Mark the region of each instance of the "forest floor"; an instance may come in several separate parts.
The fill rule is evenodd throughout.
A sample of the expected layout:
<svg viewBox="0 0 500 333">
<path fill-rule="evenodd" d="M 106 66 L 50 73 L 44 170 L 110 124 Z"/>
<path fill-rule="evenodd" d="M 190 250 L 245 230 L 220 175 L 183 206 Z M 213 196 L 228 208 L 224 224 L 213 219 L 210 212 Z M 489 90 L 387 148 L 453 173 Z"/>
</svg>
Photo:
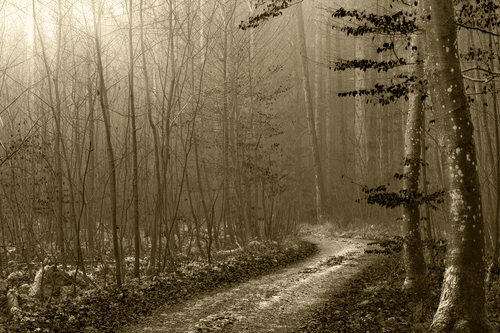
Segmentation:
<svg viewBox="0 0 500 333">
<path fill-rule="evenodd" d="M 300 238 L 317 244 L 318 250 L 314 255 L 269 274 L 241 283 L 229 284 L 183 302 L 159 308 L 138 324 L 122 328 L 119 332 L 125 333 L 148 332 L 171 332 L 175 333 L 210 332 L 232 333 L 243 332 L 277 332 L 281 333 L 318 332 L 427 332 L 438 305 L 444 267 L 440 265 L 429 271 L 429 296 L 421 303 L 413 303 L 402 290 L 405 273 L 400 250 L 403 244 L 396 237 L 382 247 L 371 245 L 369 240 L 349 238 L 354 237 L 391 239 L 388 232 L 381 233 L 370 227 L 361 231 L 342 233 L 329 226 L 308 226 L 301 233 Z M 500 332 L 500 282 L 497 278 L 487 298 L 487 310 L 492 332 Z M 369 249 L 388 250 L 389 255 L 364 253 Z M 442 254 L 436 258 L 440 261 L 444 258 Z"/>
<path fill-rule="evenodd" d="M 190 300 L 171 306 L 162 307 L 138 324 L 122 328 L 121 332 L 125 333 L 146 332 L 170 332 L 174 333 L 201 332 L 290 332 L 300 327 L 313 313 L 312 311 L 328 301 L 333 290 L 341 291 L 347 282 L 382 259 L 380 255 L 363 253 L 369 246 L 370 240 L 331 237 L 311 230 L 300 238 L 318 244 L 318 251 L 315 255 L 274 272 L 243 283 L 235 283 L 198 296 Z"/>
<path fill-rule="evenodd" d="M 50 303 L 38 304 L 34 298 L 17 290 L 29 289 L 24 271 L 13 271 L 3 283 L 4 291 L 12 289 L 20 303 L 10 315 L 7 311 L 8 295 L 0 295 L 0 305 L 4 304 L 3 320 L 0 324 L 0 332 L 118 332 L 125 333 L 148 332 L 221 332 L 225 333 L 248 332 L 350 332 L 427 332 L 439 302 L 444 269 L 445 241 L 424 242 L 426 255 L 433 255 L 437 264 L 428 270 L 429 294 L 418 304 L 402 291 L 405 272 L 402 258 L 403 238 L 394 234 L 398 228 L 367 225 L 362 228 L 340 228 L 335 224 L 326 223 L 319 225 L 303 225 L 298 236 L 285 240 L 281 243 L 256 243 L 245 248 L 218 253 L 212 264 L 197 260 L 181 262 L 176 271 L 149 279 L 129 279 L 123 289 L 99 284 L 98 288 L 83 291 L 70 285 L 71 291 Z M 492 326 L 491 332 L 500 332 L 500 272 L 496 272 L 486 303 L 488 318 Z M 379 240 L 374 243 L 366 239 Z"/>
</svg>

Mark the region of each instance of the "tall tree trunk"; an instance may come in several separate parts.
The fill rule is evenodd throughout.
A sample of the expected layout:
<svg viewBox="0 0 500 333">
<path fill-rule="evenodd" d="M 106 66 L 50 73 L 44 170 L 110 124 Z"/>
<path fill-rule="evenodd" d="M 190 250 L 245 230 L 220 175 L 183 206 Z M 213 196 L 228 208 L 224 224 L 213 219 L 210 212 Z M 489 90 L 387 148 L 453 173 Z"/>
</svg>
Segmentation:
<svg viewBox="0 0 500 333">
<path fill-rule="evenodd" d="M 153 151 L 154 149 L 154 167 L 157 193 L 155 209 L 155 213 L 153 219 L 153 224 L 150 229 L 151 235 L 151 251 L 148 269 L 150 273 L 154 274 L 155 273 L 154 269 L 156 262 L 157 247 L 158 241 L 157 233 L 163 199 L 163 193 L 161 184 L 160 165 L 161 161 L 159 147 L 159 137 L 157 128 L 153 118 L 152 111 L 151 95 L 149 81 L 149 77 L 146 58 L 146 49 L 144 39 L 143 0 L 141 0 L 139 12 L 140 18 L 140 40 L 142 59 L 142 68 L 145 85 L 145 96 L 148 121 L 152 131 L 154 144 Z"/>
<path fill-rule="evenodd" d="M 96 126 L 94 104 L 95 106 L 95 95 L 91 77 L 89 76 L 87 83 L 88 104 L 89 112 L 88 120 L 89 124 L 88 163 L 88 174 L 89 172 L 87 189 L 85 193 L 88 193 L 88 198 L 86 214 L 86 219 L 87 235 L 91 268 L 92 269 L 94 261 L 95 241 L 95 217 L 94 212 L 96 199 L 94 194 L 96 179 L 95 154 L 96 150 Z M 89 74 L 90 72 L 91 62 L 89 59 L 87 67 Z"/>
<path fill-rule="evenodd" d="M 428 194 L 428 184 L 427 169 L 428 171 L 427 160 L 426 132 L 425 125 L 425 110 L 424 112 L 424 116 L 422 132 L 421 137 L 421 147 L 422 169 L 422 175 L 421 179 L 422 187 L 422 193 L 425 198 Z M 423 210 L 425 213 L 424 219 L 425 223 L 425 227 L 426 237 L 427 241 L 431 241 L 434 239 L 432 226 L 431 213 L 428 203 L 423 203 L 424 207 Z M 429 254 L 429 266 L 434 268 L 435 264 L 435 257 L 433 248 L 429 246 L 428 250 Z"/>
<path fill-rule="evenodd" d="M 485 306 L 484 235 L 481 196 L 477 171 L 476 153 L 473 137 L 473 126 L 462 77 L 458 49 L 457 31 L 452 0 L 423 0 L 426 34 L 426 49 L 428 53 L 427 74 L 431 99 L 438 119 L 442 119 L 440 142 L 442 149 L 447 191 L 450 202 L 448 213 L 451 235 L 447 256 L 447 266 L 445 270 L 440 303 L 431 326 L 431 332 L 491 332 Z"/>
<path fill-rule="evenodd" d="M 57 186 L 56 220 L 57 226 L 57 241 L 58 249 L 61 254 L 65 253 L 64 224 L 63 199 L 63 178 L 62 163 L 61 142 L 62 138 L 61 125 L 61 107 L 59 85 L 59 80 L 61 52 L 62 26 L 62 5 L 61 0 L 58 0 L 58 18 L 56 38 L 57 41 L 55 67 L 55 71 L 53 76 L 49 65 L 49 61 L 40 27 L 38 23 L 35 6 L 35 1 L 33 0 L 33 20 L 40 39 L 40 43 L 42 50 L 43 61 L 47 76 L 50 106 L 55 120 L 55 139 L 54 151 L 56 159 L 56 170 L 55 170 Z M 62 257 L 64 268 L 66 265 L 66 256 L 64 255 Z M 54 94 L 52 91 L 52 83 L 54 86 Z M 55 94 L 55 100 L 53 96 Z"/>
<path fill-rule="evenodd" d="M 229 185 L 230 181 L 229 158 L 229 145 L 230 141 L 229 124 L 228 85 L 228 50 L 229 44 L 228 42 L 230 21 L 229 13 L 223 5 L 224 27 L 223 48 L 222 52 L 223 92 L 223 111 L 222 115 L 223 143 L 222 145 L 223 149 L 223 159 L 224 181 L 224 190 L 223 194 L 224 202 L 223 201 L 224 209 L 224 225 L 227 233 L 225 233 L 224 238 L 226 234 L 229 234 L 229 242 L 233 245 L 235 241 L 234 236 L 233 223 L 230 217 L 230 195 L 229 193 L 230 189 Z"/>
<path fill-rule="evenodd" d="M 355 151 L 355 168 L 357 181 L 362 182 L 366 182 L 367 164 L 368 162 L 367 143 L 366 122 L 366 98 L 358 93 L 355 97 L 355 113 L 354 117 L 355 145 L 354 149 Z M 357 37 L 355 41 L 355 57 L 357 60 L 361 60 L 365 58 L 365 51 L 366 45 L 364 37 Z M 365 89 L 366 72 L 361 69 L 355 69 L 355 90 L 357 91 Z"/>
<path fill-rule="evenodd" d="M 424 115 L 422 97 L 422 87 L 418 82 L 423 76 L 422 50 L 421 35 L 417 34 L 411 37 L 412 50 L 410 62 L 414 67 L 413 76 L 417 78 L 409 94 L 409 109 L 407 118 L 405 138 L 405 146 L 404 177 L 403 186 L 406 191 L 406 195 L 409 201 L 403 205 L 403 224 L 404 250 L 404 257 L 406 273 L 403 289 L 410 293 L 417 299 L 421 300 L 427 295 L 427 269 L 425 260 L 422 249 L 422 245 L 420 231 L 420 210 L 419 205 L 414 199 L 419 191 L 420 170 L 422 162 L 420 157 L 421 151 L 421 139 L 424 123 Z"/>
<path fill-rule="evenodd" d="M 92 0 L 92 8 L 94 28 L 94 33 L 96 52 L 98 74 L 99 76 L 99 96 L 101 109 L 103 116 L 106 133 L 106 138 L 108 162 L 108 166 L 110 174 L 110 189 L 111 211 L 111 226 L 112 230 L 114 254 L 116 263 L 115 275 L 118 288 L 122 289 L 121 259 L 118 236 L 117 213 L 116 177 L 116 172 L 114 155 L 111 137 L 111 130 L 109 106 L 108 102 L 106 85 L 105 84 L 100 39 L 101 14 L 96 13 L 95 0 Z"/>
<path fill-rule="evenodd" d="M 428 171 L 429 169 L 427 163 L 428 158 L 427 155 L 427 139 L 426 137 L 428 133 L 426 125 L 426 115 L 425 106 L 423 105 L 421 106 L 424 108 L 423 113 L 421 140 L 422 176 L 421 180 L 422 188 L 422 194 L 426 197 L 428 194 Z M 424 221 L 426 236 L 427 241 L 432 241 L 434 238 L 432 230 L 432 219 L 430 208 L 428 203 L 423 203 Z M 434 268 L 435 264 L 435 258 L 434 251 L 433 247 L 428 247 L 429 259 L 429 266 Z M 419 47 L 421 50 L 419 54 L 420 56 L 419 60 L 423 62 L 424 61 L 422 55 L 426 54 L 424 39 L 422 36 L 419 42 Z M 424 74 L 423 66 L 422 62 L 421 72 L 422 78 Z M 418 13 L 422 11 L 419 11 L 418 3 L 416 3 L 416 9 Z"/>
<path fill-rule="evenodd" d="M 338 145 L 340 141 L 338 137 L 339 132 L 338 123 L 338 116 L 340 109 L 336 103 L 338 103 L 339 97 L 335 95 L 339 88 L 333 78 L 334 72 L 328 69 L 328 73 L 324 77 L 325 92 L 324 99 L 324 105 L 326 116 L 326 124 L 325 153 L 327 160 L 323 165 L 325 166 L 324 175 L 324 179 L 326 187 L 325 191 L 325 195 L 330 204 L 325 206 L 327 216 L 331 218 L 335 199 L 335 185 L 336 175 L 340 166 L 336 161 L 339 156 Z M 334 47 L 339 47 L 334 39 L 336 36 L 332 34 L 330 24 L 328 21 L 322 25 L 326 28 L 326 35 L 324 39 L 324 50 L 328 54 L 327 63 L 331 63 Z"/>
<path fill-rule="evenodd" d="M 176 0 L 168 0 L 168 7 L 169 12 L 168 21 L 169 28 L 168 45 L 168 50 L 170 77 L 170 84 L 166 115 L 163 120 L 164 134 L 165 141 L 163 145 L 163 174 L 165 175 L 163 180 L 164 196 L 163 217 L 165 221 L 165 234 L 167 234 L 165 248 L 165 256 L 169 255 L 171 247 L 175 243 L 173 229 L 178 227 L 175 210 L 169 213 L 169 195 L 172 199 L 172 204 L 175 199 L 175 189 L 171 188 L 169 192 L 167 177 L 167 171 L 169 168 L 171 155 L 170 150 L 175 148 L 171 148 L 171 132 L 172 134 L 171 124 L 172 120 L 175 116 L 174 111 L 178 101 L 176 94 L 178 85 L 176 59 L 176 36 L 174 30 L 174 26 L 176 13 L 175 11 L 177 7 Z M 160 237 L 160 244 L 159 249 L 162 249 Z M 165 80 L 168 78 L 165 73 Z M 182 185 L 179 191 L 182 192 Z M 169 218 L 172 220 L 169 225 Z M 158 262 L 161 262 L 160 257 Z M 164 264 L 167 261 L 163 260 Z M 159 254 L 161 255 L 161 250 Z"/>
<path fill-rule="evenodd" d="M 255 29 L 249 29 L 249 35 L 250 33 L 249 42 L 248 67 L 248 88 L 249 102 L 250 122 L 249 126 L 253 142 L 255 145 L 256 137 L 254 119 L 255 112 L 254 107 L 254 67 L 255 45 Z M 252 213 L 252 207 L 257 211 L 258 202 L 258 198 L 253 202 L 254 198 L 251 195 L 251 183 L 249 177 L 245 176 L 244 186 L 245 190 L 245 212 L 246 218 L 245 220 L 246 226 L 250 232 L 251 237 L 259 238 L 259 231 L 257 215 Z M 253 17 L 255 5 L 254 0 L 248 0 L 249 15 Z M 258 191 L 254 194 L 258 195 Z M 254 218 L 252 221 L 252 215 Z"/>
<path fill-rule="evenodd" d="M 314 52 L 315 62 L 313 68 L 314 84 L 313 89 L 314 95 L 313 100 L 315 123 L 315 128 L 317 136 L 317 142 L 319 154 L 319 163 L 321 166 L 321 172 L 319 182 L 325 185 L 325 176 L 324 174 L 326 162 L 326 115 L 323 98 L 322 89 L 323 89 L 322 78 L 324 74 L 321 56 L 324 49 L 322 43 L 323 37 L 322 22 L 321 15 L 323 12 L 320 1 L 315 1 L 314 20 L 316 22 L 315 27 L 315 54 Z M 326 213 L 324 204 L 325 196 L 324 189 L 321 198 L 322 207 L 320 206 L 322 219 Z"/>
<path fill-rule="evenodd" d="M 496 200 L 494 210 L 494 217 L 492 220 L 492 231 L 491 233 L 493 242 L 493 253 L 486 280 L 486 291 L 488 292 L 491 286 L 492 274 L 498 270 L 499 264 L 498 260 L 500 252 L 499 242 L 500 230 L 500 185 L 500 151 L 499 118 L 498 101 L 495 80 L 491 80 L 491 84 L 492 98 L 494 122 L 495 134 L 496 162 L 495 178 Z M 493 35 L 488 35 L 490 51 L 494 53 L 494 48 Z M 496 72 L 496 66 L 493 57 L 490 57 L 490 66 L 489 70 L 492 72 Z"/>
<path fill-rule="evenodd" d="M 134 244 L 135 250 L 134 273 L 134 277 L 139 278 L 140 241 L 139 216 L 139 204 L 138 181 L 138 154 L 137 139 L 136 116 L 135 107 L 134 84 L 134 63 L 133 40 L 133 1 L 131 0 L 129 2 L 129 57 L 130 61 L 129 78 L 129 103 L 132 132 L 132 150 L 133 166 L 132 187 L 134 219 Z"/>
<path fill-rule="evenodd" d="M 315 117 L 312 98 L 309 76 L 308 61 L 307 52 L 302 3 L 301 3 L 296 6 L 297 27 L 298 33 L 298 49 L 301 54 L 300 56 L 302 71 L 302 84 L 304 92 L 307 118 L 310 140 L 310 144 L 313 156 L 315 184 L 316 202 L 316 209 L 317 219 L 320 224 L 323 220 L 323 210 L 324 186 L 322 176 L 322 168 L 315 121 Z"/>
</svg>

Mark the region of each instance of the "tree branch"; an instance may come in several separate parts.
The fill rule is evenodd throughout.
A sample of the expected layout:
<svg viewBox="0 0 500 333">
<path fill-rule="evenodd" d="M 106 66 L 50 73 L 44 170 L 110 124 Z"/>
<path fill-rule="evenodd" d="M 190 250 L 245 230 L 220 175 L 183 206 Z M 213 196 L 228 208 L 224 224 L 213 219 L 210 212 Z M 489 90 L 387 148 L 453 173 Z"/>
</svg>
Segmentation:
<svg viewBox="0 0 500 333">
<path fill-rule="evenodd" d="M 458 23 L 457 24 L 458 26 L 462 28 L 468 29 L 475 30 L 482 32 L 486 34 L 489 34 L 493 36 L 500 36 L 500 34 L 492 32 L 488 30 L 477 27 L 473 27 L 465 25 Z"/>
</svg>

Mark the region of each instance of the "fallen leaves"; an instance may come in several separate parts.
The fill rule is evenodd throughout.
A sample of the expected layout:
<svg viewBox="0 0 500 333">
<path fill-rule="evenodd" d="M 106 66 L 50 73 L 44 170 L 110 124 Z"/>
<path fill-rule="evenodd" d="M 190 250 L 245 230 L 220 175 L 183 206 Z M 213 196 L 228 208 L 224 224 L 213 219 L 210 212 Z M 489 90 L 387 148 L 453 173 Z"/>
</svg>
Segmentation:
<svg viewBox="0 0 500 333">
<path fill-rule="evenodd" d="M 190 298 L 201 292 L 213 290 L 222 286 L 243 281 L 264 274 L 311 255 L 317 251 L 317 247 L 311 243 L 303 241 L 290 242 L 286 247 L 269 242 L 252 247 L 246 251 L 236 251 L 217 257 L 218 261 L 211 264 L 204 261 L 187 261 L 173 272 L 150 278 L 129 279 L 122 289 L 101 286 L 101 288 L 88 291 L 79 296 L 45 306 L 33 303 L 30 307 L 25 306 L 19 313 L 4 324 L 9 331 L 18 332 L 35 332 L 41 330 L 45 332 L 80 332 L 88 327 L 103 332 L 115 332 L 125 325 L 139 321 L 160 306 L 171 305 Z M 205 323 L 206 329 L 215 329 L 229 325 L 233 318 L 214 318 L 213 324 Z"/>
<path fill-rule="evenodd" d="M 438 305 L 442 280 L 444 251 L 438 252 L 437 262 L 442 266 L 429 270 L 429 279 L 430 295 L 422 302 L 412 302 L 408 296 L 401 290 L 405 276 L 400 253 L 401 249 L 398 238 L 380 243 L 385 248 L 376 252 L 385 255 L 380 263 L 371 266 L 349 282 L 343 291 L 331 295 L 328 301 L 316 308 L 312 312 L 294 332 L 427 332 Z M 498 280 L 492 285 L 492 290 L 488 295 L 487 304 L 489 319 L 496 332 L 500 330 L 500 319 L 498 314 L 500 309 L 500 285 Z"/>
</svg>

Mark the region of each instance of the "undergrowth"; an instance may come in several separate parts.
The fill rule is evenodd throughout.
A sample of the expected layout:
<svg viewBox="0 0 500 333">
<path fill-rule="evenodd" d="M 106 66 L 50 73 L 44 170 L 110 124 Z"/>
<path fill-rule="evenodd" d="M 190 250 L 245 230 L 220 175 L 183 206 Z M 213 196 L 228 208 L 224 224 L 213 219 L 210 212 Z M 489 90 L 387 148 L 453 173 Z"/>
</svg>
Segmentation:
<svg viewBox="0 0 500 333">
<path fill-rule="evenodd" d="M 429 269 L 428 276 L 430 296 L 422 303 L 413 303 L 410 299 L 402 290 L 405 274 L 402 256 L 403 240 L 400 236 L 382 241 L 375 242 L 383 248 L 375 252 L 384 256 L 382 260 L 366 269 L 348 282 L 342 292 L 330 295 L 328 301 L 317 308 L 312 310 L 309 316 L 295 332 L 424 332 L 428 332 L 434 314 L 439 303 L 444 270 L 445 242 L 441 240 L 434 243 L 426 243 L 426 247 L 434 247 L 436 267 Z M 487 298 L 487 307 L 489 319 L 495 333 L 500 331 L 500 284 L 497 278 Z"/>
<path fill-rule="evenodd" d="M 385 225 L 381 225 L 380 221 L 374 220 L 371 223 L 367 222 L 362 223 L 358 221 L 349 222 L 348 223 L 339 218 L 320 224 L 311 224 L 305 223 L 300 226 L 299 235 L 306 236 L 334 238 L 348 238 L 361 239 L 380 240 L 389 239 L 399 234 L 399 230 L 393 226 Z"/>
<path fill-rule="evenodd" d="M 211 264 L 205 261 L 185 259 L 175 272 L 158 276 L 139 279 L 129 279 L 123 288 L 98 288 L 84 292 L 77 296 L 42 305 L 35 302 L 27 296 L 19 294 L 20 308 L 4 322 L 0 322 L 0 332 L 115 332 L 125 325 L 137 323 L 158 307 L 179 302 L 204 291 L 210 291 L 230 283 L 245 281 L 314 254 L 317 250 L 316 245 L 302 241 L 298 241 L 284 246 L 273 244 L 254 244 L 244 250 L 218 256 L 218 260 Z M 413 303 L 402 290 L 405 272 L 401 254 L 403 242 L 401 237 L 386 238 L 375 242 L 382 248 L 374 252 L 384 257 L 350 279 L 340 293 L 331 293 L 327 302 L 311 310 L 306 320 L 293 332 L 427 332 L 438 305 L 444 270 L 444 258 L 446 250 L 446 242 L 442 240 L 425 244 L 430 253 L 434 253 L 437 266 L 429 270 L 428 276 L 430 295 L 424 303 Z M 487 298 L 488 316 L 495 332 L 500 331 L 500 284 L 497 278 Z M 307 226 L 302 231 L 302 235 L 334 237 L 329 226 Z M 319 264 L 328 266 L 340 264 L 342 258 L 331 258 Z M 217 317 L 213 320 L 222 323 L 230 319 Z M 360 233 L 348 237 L 358 238 Z M 362 235 L 371 232 L 369 227 Z"/>
<path fill-rule="evenodd" d="M 93 289 L 82 293 L 78 296 L 47 304 L 41 304 L 25 298 L 29 296 L 19 295 L 20 308 L 4 322 L 0 324 L 0 332 L 114 332 L 125 325 L 136 323 L 157 308 L 166 304 L 173 304 L 204 291 L 209 291 L 228 283 L 245 281 L 311 255 L 317 251 L 317 245 L 304 241 L 289 242 L 286 247 L 271 243 L 261 246 L 255 246 L 226 256 L 211 264 L 205 261 L 185 261 L 175 272 L 154 277 L 128 280 L 122 289 L 114 287 Z"/>
</svg>

